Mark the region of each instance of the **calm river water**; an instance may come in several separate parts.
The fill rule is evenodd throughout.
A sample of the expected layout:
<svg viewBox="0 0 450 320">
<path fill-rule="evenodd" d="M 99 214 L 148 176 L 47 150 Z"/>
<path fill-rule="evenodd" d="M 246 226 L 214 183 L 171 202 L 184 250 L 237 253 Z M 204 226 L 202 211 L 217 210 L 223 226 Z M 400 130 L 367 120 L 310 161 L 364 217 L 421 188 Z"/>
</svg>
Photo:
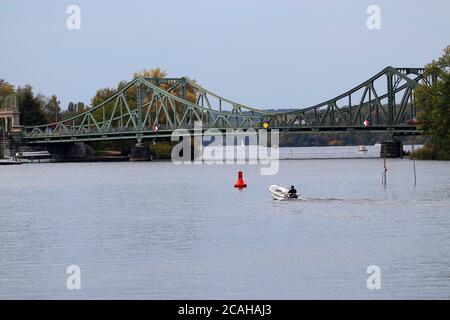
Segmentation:
<svg viewBox="0 0 450 320">
<path fill-rule="evenodd" d="M 58 163 L 0 167 L 0 299 L 150 298 L 289 299 L 322 298 L 328 299 L 433 298 L 450 298 L 450 162 L 417 161 L 417 187 L 413 182 L 412 161 L 396 159 L 388 161 L 388 187 L 381 186 L 382 159 L 333 159 L 329 160 L 281 160 L 279 173 L 274 176 L 261 176 L 256 165 L 174 165 L 169 162 L 125 163 Z M 267 188 L 273 183 L 294 184 L 309 201 L 272 201 Z M 81 270 L 81 290 L 66 289 L 66 267 L 77 264 Z M 367 269 L 372 264 L 381 268 L 381 290 L 369 290 L 366 285 Z M 232 187 L 241 168 L 249 188 L 239 191 Z"/>
</svg>

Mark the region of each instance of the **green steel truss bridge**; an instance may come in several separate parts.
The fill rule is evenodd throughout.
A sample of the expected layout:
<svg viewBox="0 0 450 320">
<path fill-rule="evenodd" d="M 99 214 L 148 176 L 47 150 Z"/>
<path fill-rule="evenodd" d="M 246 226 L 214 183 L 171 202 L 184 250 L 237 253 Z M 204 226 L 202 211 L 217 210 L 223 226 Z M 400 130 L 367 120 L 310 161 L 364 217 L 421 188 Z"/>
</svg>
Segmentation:
<svg viewBox="0 0 450 320">
<path fill-rule="evenodd" d="M 386 132 L 392 135 L 411 134 L 420 134 L 416 127 L 416 111 L 413 101 L 414 90 L 419 84 L 431 81 L 423 76 L 423 68 L 399 68 L 387 67 L 377 74 L 348 91 L 322 103 L 305 108 L 271 111 L 264 110 L 237 103 L 205 89 L 195 82 L 186 78 L 150 78 L 136 77 L 104 102 L 70 118 L 46 125 L 25 127 L 23 134 L 28 143 L 44 144 L 48 143 L 97 141 L 127 139 L 136 139 L 139 143 L 143 139 L 168 138 L 175 129 L 184 129 L 193 130 L 195 121 L 201 121 L 204 129 L 215 128 L 221 131 L 229 129 L 276 129 L 293 132 L 344 132 L 348 131 L 369 132 Z"/>
</svg>

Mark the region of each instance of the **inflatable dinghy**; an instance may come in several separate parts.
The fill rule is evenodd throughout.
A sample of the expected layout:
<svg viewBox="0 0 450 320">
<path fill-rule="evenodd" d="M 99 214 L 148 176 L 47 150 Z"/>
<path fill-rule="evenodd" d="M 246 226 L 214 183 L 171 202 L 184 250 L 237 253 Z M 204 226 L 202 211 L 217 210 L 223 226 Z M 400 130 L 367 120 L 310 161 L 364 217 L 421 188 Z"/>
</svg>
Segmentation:
<svg viewBox="0 0 450 320">
<path fill-rule="evenodd" d="M 307 200 L 299 195 L 297 198 L 291 198 L 289 193 L 289 189 L 284 186 L 280 185 L 271 185 L 269 188 L 269 190 L 273 198 L 273 199 L 278 200 Z"/>
</svg>

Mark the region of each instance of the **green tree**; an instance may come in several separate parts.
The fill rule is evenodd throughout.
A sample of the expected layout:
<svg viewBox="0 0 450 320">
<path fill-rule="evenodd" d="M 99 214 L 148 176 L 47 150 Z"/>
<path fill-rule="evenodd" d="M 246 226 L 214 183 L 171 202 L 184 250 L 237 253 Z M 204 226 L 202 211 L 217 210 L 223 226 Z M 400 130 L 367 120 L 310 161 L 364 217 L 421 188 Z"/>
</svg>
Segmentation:
<svg viewBox="0 0 450 320">
<path fill-rule="evenodd" d="M 116 93 L 116 89 L 110 88 L 104 88 L 97 90 L 97 91 L 93 98 L 91 98 L 91 103 L 92 107 L 93 107 L 97 106 L 105 101 Z"/>
<path fill-rule="evenodd" d="M 45 112 L 46 118 L 48 123 L 53 123 L 58 121 L 61 120 L 60 111 L 61 113 L 60 103 L 55 95 L 52 95 L 45 104 L 44 110 Z"/>
<path fill-rule="evenodd" d="M 144 78 L 163 78 L 167 76 L 167 73 L 163 70 L 162 70 L 158 67 L 148 70 L 144 68 L 143 70 L 139 72 L 135 72 L 134 75 L 135 78 L 140 76 Z"/>
<path fill-rule="evenodd" d="M 415 154 L 419 158 L 424 158 L 442 160 L 450 160 L 450 46 L 447 46 L 442 57 L 425 66 L 424 77 L 431 80 L 431 82 L 417 86 L 414 99 L 418 110 L 418 118 L 421 128 L 430 138 L 423 148 Z"/>
<path fill-rule="evenodd" d="M 83 102 L 79 102 L 75 103 L 71 101 L 68 105 L 66 110 L 60 112 L 60 115 L 59 120 L 66 120 L 86 111 L 86 108 Z M 76 123 L 74 124 L 79 124 L 79 120 L 78 120 L 74 122 Z"/>
<path fill-rule="evenodd" d="M 5 97 L 9 95 L 14 93 L 14 87 L 9 83 L 3 79 L 0 79 L 0 96 Z"/>
<path fill-rule="evenodd" d="M 6 107 L 6 104 L 8 104 L 12 101 L 8 102 L 8 97 L 11 97 L 14 93 L 15 91 L 13 86 L 3 79 L 0 79 L 0 107 Z"/>
<path fill-rule="evenodd" d="M 92 107 L 96 107 L 101 104 L 107 100 L 117 92 L 117 89 L 111 88 L 104 88 L 97 90 L 97 91 L 93 98 L 91 98 L 91 105 Z M 114 101 L 108 103 L 104 106 L 104 110 L 100 108 L 93 112 L 93 115 L 96 120 L 100 122 L 103 118 L 103 111 L 105 111 L 105 116 L 108 118 L 111 114 L 113 110 L 114 106 Z"/>
<path fill-rule="evenodd" d="M 46 123 L 46 118 L 43 109 L 45 105 L 45 98 L 41 95 L 34 96 L 31 85 L 26 85 L 23 87 L 19 87 L 17 90 L 17 104 L 19 107 L 21 124 L 27 126 L 40 125 Z"/>
<path fill-rule="evenodd" d="M 77 106 L 74 102 L 70 101 L 69 103 L 66 112 L 65 110 L 63 115 L 65 119 L 69 118 L 75 115 L 76 115 Z"/>
</svg>

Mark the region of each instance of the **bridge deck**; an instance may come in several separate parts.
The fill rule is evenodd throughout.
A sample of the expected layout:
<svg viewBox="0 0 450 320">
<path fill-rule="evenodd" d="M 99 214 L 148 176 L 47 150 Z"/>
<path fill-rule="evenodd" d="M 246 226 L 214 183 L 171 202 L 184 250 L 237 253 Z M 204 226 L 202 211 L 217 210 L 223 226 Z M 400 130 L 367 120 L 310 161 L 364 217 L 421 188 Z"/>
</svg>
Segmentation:
<svg viewBox="0 0 450 320">
<path fill-rule="evenodd" d="M 156 134 L 153 130 L 139 132 L 133 131 L 123 131 L 105 134 L 100 133 L 96 133 L 73 135 L 41 135 L 31 136 L 26 138 L 28 143 L 33 144 L 61 143 L 70 142 L 108 141 L 115 140 L 134 140 L 139 133 L 142 139 L 170 139 L 174 130 L 159 130 Z M 286 127 L 268 128 L 266 131 L 277 130 L 281 133 L 295 133 L 299 134 L 304 133 L 348 133 L 352 132 L 363 133 L 392 133 L 395 135 L 419 135 L 424 134 L 414 126 L 400 126 L 390 127 L 384 126 L 362 127 L 336 127 L 332 126 L 328 127 Z M 244 135 L 249 133 L 245 129 L 239 130 L 227 128 L 213 128 L 221 133 L 230 133 L 238 135 Z M 198 134 L 208 134 L 208 129 L 198 130 L 194 131 L 194 128 L 187 129 L 191 135 Z M 250 128 L 257 130 L 263 130 L 263 128 Z"/>
</svg>

